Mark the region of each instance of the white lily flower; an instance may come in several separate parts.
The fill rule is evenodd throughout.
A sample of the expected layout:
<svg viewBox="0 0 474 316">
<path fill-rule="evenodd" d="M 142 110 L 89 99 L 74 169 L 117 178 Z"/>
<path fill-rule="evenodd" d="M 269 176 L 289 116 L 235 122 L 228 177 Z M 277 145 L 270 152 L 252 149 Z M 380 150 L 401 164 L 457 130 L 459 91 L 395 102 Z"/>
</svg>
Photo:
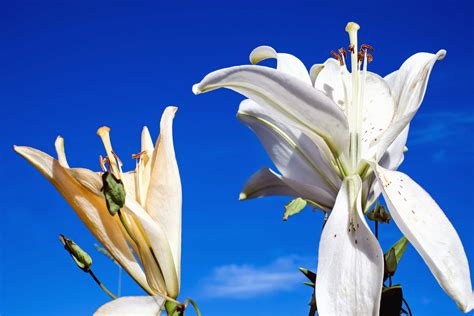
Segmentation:
<svg viewBox="0 0 474 316">
<path fill-rule="evenodd" d="M 86 169 L 69 167 L 64 150 L 64 141 L 60 136 L 55 143 L 58 157 L 58 161 L 45 153 L 31 147 L 15 146 L 15 151 L 31 163 L 51 182 L 67 201 L 92 233 L 114 258 L 151 297 L 133 298 L 120 298 L 101 310 L 113 313 L 123 306 L 121 302 L 125 300 L 131 309 L 130 301 L 137 302 L 137 308 L 145 308 L 143 302 L 153 311 L 158 301 L 160 311 L 166 298 L 174 299 L 178 296 L 180 288 L 181 226 L 181 209 L 182 199 L 180 178 L 173 145 L 172 132 L 172 123 L 177 107 L 167 107 L 163 114 L 160 125 L 160 135 L 154 148 L 148 129 L 144 126 L 141 137 L 141 152 L 137 156 L 137 165 L 134 171 L 122 173 L 120 161 L 113 151 L 107 127 L 102 127 L 97 131 L 104 144 L 111 171 L 117 178 L 122 180 L 126 191 L 126 198 L 121 216 L 112 216 L 107 208 L 102 190 L 103 182 L 100 173 Z"/>
<path fill-rule="evenodd" d="M 248 97 L 240 105 L 237 117 L 256 133 L 281 175 L 267 168 L 263 168 L 251 177 L 241 193 L 241 199 L 275 195 L 285 195 L 309 199 L 326 211 L 332 210 L 321 237 L 319 248 L 316 293 L 318 312 L 322 315 L 378 315 L 383 276 L 383 252 L 368 226 L 363 215 L 382 192 L 396 224 L 420 254 L 441 286 L 464 313 L 470 311 L 474 306 L 469 268 L 463 246 L 455 230 L 439 207 L 424 190 L 404 174 L 395 171 L 402 162 L 410 122 L 421 104 L 425 93 L 429 76 L 435 61 L 443 59 L 446 53 L 443 49 L 436 54 L 418 53 L 408 58 L 398 70 L 383 78 L 367 69 L 372 47 L 364 44 L 358 49 L 357 35 L 358 25 L 352 22 L 345 27 L 350 39 L 350 58 L 352 73 L 346 67 L 346 52 L 342 49 L 323 64 L 314 65 L 308 73 L 303 63 L 292 55 L 277 52 L 269 46 L 258 47 L 250 55 L 251 64 L 270 58 L 277 59 L 277 69 L 256 65 L 247 65 L 227 68 L 210 73 L 199 84 L 193 85 L 193 93 L 198 94 L 220 88 L 229 88 Z"/>
</svg>

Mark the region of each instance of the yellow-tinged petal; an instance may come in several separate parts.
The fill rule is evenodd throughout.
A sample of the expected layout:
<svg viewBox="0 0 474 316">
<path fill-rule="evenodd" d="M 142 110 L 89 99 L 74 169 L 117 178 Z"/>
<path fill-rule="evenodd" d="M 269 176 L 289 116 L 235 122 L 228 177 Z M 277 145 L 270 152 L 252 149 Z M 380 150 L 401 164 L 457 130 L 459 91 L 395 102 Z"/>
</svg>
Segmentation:
<svg viewBox="0 0 474 316">
<path fill-rule="evenodd" d="M 152 166 L 150 184 L 148 190 L 146 204 L 146 209 L 153 219 L 162 226 L 170 245 L 176 269 L 176 273 L 179 281 L 180 270 L 181 250 L 181 227 L 182 215 L 181 211 L 182 199 L 181 182 L 173 144 L 172 125 L 177 108 L 171 106 L 166 108 L 162 116 L 160 126 L 160 134 L 156 144 L 151 167 Z"/>
<path fill-rule="evenodd" d="M 97 188 L 98 178 L 100 182 L 99 174 L 83 169 L 67 169 L 61 166 L 59 162 L 47 154 L 31 147 L 15 146 L 13 149 L 28 161 L 46 177 L 50 181 L 66 200 L 97 239 L 119 263 L 137 282 L 147 293 L 151 291 L 145 280 L 145 276 L 141 268 L 133 256 L 117 223 L 110 215 L 107 210 L 104 199 L 91 192 Z M 82 181 L 90 184 L 87 188 L 74 179 L 73 174 L 80 177 Z"/>
<path fill-rule="evenodd" d="M 62 167 L 69 168 L 69 166 L 66 157 L 64 146 L 64 139 L 60 136 L 58 136 L 55 142 L 55 147 L 57 154 L 59 163 L 60 163 Z"/>
</svg>

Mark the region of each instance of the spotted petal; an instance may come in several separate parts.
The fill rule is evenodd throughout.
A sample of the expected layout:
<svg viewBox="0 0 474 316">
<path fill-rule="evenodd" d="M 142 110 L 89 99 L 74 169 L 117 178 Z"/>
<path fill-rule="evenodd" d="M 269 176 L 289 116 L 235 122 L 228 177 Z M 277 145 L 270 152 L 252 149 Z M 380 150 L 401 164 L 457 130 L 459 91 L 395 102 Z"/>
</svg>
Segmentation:
<svg viewBox="0 0 474 316">
<path fill-rule="evenodd" d="M 379 307 L 382 287 L 383 271 L 383 255 L 380 246 L 368 227 L 361 209 L 361 182 L 359 176 L 351 178 L 345 178 L 328 221 L 323 230 L 319 246 L 316 291 L 316 299 L 318 307 L 318 312 L 322 315 L 379 315 Z"/>
<path fill-rule="evenodd" d="M 469 267 L 466 255 L 460 238 L 449 220 L 438 205 L 425 190 L 404 173 L 388 170 L 372 163 L 372 167 L 382 186 L 382 191 L 389 208 L 390 213 L 399 228 L 422 257 L 425 262 L 442 288 L 457 304 L 462 311 L 468 312 L 474 307 L 474 296 L 472 291 Z"/>
</svg>

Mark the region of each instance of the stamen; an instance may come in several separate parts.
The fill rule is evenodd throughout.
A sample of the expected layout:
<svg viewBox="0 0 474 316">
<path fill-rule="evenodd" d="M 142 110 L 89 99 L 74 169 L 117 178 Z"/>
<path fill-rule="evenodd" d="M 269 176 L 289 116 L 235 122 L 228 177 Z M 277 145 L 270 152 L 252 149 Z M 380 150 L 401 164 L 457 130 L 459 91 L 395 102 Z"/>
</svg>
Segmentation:
<svg viewBox="0 0 474 316">
<path fill-rule="evenodd" d="M 351 53 L 354 53 L 354 45 L 352 44 L 351 43 L 348 47 L 348 51 Z"/>
<path fill-rule="evenodd" d="M 142 155 L 146 153 L 146 150 L 144 150 L 136 154 L 132 154 L 132 158 L 135 159 L 141 159 Z"/>
<path fill-rule="evenodd" d="M 360 48 L 362 50 L 367 50 L 367 49 L 371 51 L 372 52 L 374 51 L 373 47 L 371 45 L 367 44 L 362 44 Z"/>
<path fill-rule="evenodd" d="M 333 50 L 330 53 L 338 60 L 341 66 L 345 65 L 344 64 L 344 62 L 341 56 Z"/>
<path fill-rule="evenodd" d="M 99 156 L 100 160 L 100 164 L 101 168 L 104 172 L 107 172 L 107 167 L 105 165 L 106 162 L 108 164 L 109 162 L 107 157 L 105 158 L 102 157 L 102 155 Z"/>
<path fill-rule="evenodd" d="M 345 58 L 347 58 L 346 50 L 342 47 L 338 50 L 339 54 L 340 54 Z"/>
</svg>

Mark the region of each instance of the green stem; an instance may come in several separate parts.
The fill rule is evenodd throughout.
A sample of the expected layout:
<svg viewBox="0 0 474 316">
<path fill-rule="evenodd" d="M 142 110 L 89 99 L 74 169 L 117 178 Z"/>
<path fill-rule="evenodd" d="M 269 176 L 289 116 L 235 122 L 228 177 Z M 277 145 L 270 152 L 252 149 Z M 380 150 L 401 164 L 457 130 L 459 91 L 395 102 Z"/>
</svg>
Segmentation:
<svg viewBox="0 0 474 316">
<path fill-rule="evenodd" d="M 116 298 L 118 297 L 113 294 L 104 286 L 93 272 L 94 271 L 90 270 L 88 272 L 94 280 L 101 288 L 101 289 L 113 299 L 118 299 Z"/>
<path fill-rule="evenodd" d="M 165 304 L 165 309 L 168 316 L 183 316 L 184 314 L 179 310 L 179 306 L 177 303 L 170 301 L 166 301 Z"/>
</svg>

